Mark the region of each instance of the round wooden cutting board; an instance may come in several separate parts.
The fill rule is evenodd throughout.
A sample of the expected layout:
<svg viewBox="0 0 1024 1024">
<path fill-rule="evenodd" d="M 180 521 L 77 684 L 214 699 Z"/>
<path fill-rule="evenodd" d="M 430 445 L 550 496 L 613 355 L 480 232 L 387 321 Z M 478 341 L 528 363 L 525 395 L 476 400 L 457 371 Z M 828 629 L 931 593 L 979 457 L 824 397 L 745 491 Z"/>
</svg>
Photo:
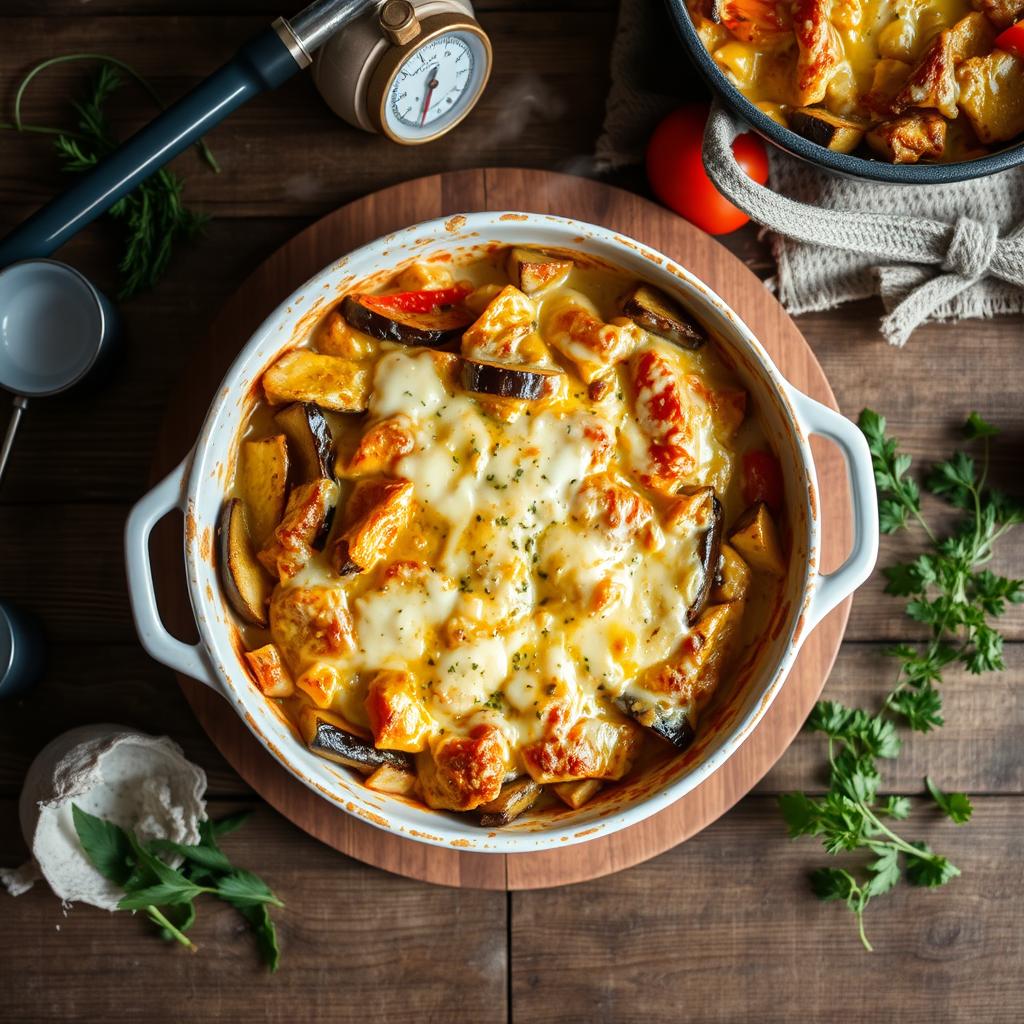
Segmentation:
<svg viewBox="0 0 1024 1024">
<path fill-rule="evenodd" d="M 154 465 L 154 479 L 162 478 L 184 455 L 196 437 L 210 401 L 230 361 L 270 311 L 307 278 L 338 257 L 379 236 L 420 221 L 472 210 L 523 211 L 564 215 L 605 226 L 662 251 L 702 279 L 734 308 L 765 346 L 784 375 L 799 389 L 836 409 L 835 398 L 807 342 L 761 281 L 724 247 L 677 216 L 635 195 L 584 179 L 540 171 L 493 169 L 443 174 L 411 181 L 376 193 L 333 212 L 295 237 L 259 267 L 224 306 L 168 411 Z M 702 785 L 659 814 L 624 831 L 569 848 L 514 855 L 468 853 L 428 846 L 381 831 L 330 805 L 293 778 L 259 745 L 227 703 L 200 683 L 181 677 L 180 685 L 208 735 L 243 779 L 272 806 L 303 830 L 340 851 L 389 871 L 438 884 L 496 889 L 535 889 L 592 879 L 639 863 L 689 838 L 728 810 L 757 783 L 788 747 L 819 694 L 839 648 L 850 608 L 846 601 L 810 634 L 789 678 L 765 718 L 736 754 Z M 841 563 L 851 541 L 850 510 L 844 465 L 835 448 L 813 439 L 823 508 L 824 570 Z M 161 605 L 168 624 L 182 636 L 195 635 L 182 566 L 181 522 L 168 517 L 155 534 L 153 554 Z"/>
</svg>

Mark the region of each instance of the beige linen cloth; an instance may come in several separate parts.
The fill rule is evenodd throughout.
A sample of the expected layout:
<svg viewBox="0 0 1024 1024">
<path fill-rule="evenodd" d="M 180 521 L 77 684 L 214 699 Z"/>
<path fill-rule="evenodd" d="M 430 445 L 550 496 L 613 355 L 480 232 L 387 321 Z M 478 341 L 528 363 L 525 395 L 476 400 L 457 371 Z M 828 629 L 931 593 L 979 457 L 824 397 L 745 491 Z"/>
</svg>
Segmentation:
<svg viewBox="0 0 1024 1024">
<path fill-rule="evenodd" d="M 716 105 L 704 139 L 704 162 L 720 190 L 767 229 L 778 271 L 773 283 L 782 304 L 793 314 L 832 308 L 852 300 L 879 295 L 887 312 L 879 328 L 890 343 L 901 347 L 919 324 L 931 320 L 956 320 L 1024 312 L 1024 166 L 974 181 L 938 186 L 886 185 L 842 178 L 822 172 L 769 146 L 770 189 L 758 186 L 743 174 L 731 156 L 731 140 L 742 127 Z M 658 119 L 681 102 L 706 94 L 680 44 L 667 57 L 666 40 L 675 35 L 659 0 L 621 0 L 618 29 L 612 55 L 612 84 L 607 103 L 604 130 L 597 147 L 598 166 L 606 170 L 641 162 L 647 138 Z"/>
</svg>

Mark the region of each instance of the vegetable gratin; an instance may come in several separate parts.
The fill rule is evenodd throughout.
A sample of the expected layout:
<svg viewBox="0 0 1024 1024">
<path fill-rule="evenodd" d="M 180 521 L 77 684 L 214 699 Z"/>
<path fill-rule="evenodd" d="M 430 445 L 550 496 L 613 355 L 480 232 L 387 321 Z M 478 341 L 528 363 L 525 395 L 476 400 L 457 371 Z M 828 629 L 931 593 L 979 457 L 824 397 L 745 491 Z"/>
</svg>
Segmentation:
<svg viewBox="0 0 1024 1024">
<path fill-rule="evenodd" d="M 673 298 L 591 258 L 568 252 L 494 247 L 462 262 L 446 257 L 407 266 L 384 289 L 350 293 L 315 326 L 308 343 L 279 357 L 261 376 L 263 398 L 249 417 L 220 526 L 219 560 L 226 591 L 240 617 L 250 676 L 316 754 L 356 769 L 368 787 L 444 810 L 474 812 L 486 827 L 506 824 L 539 801 L 579 807 L 639 766 L 691 744 L 710 700 L 725 698 L 729 679 L 763 631 L 787 570 L 782 474 L 745 394 L 703 329 Z"/>
<path fill-rule="evenodd" d="M 971 161 L 1020 138 L 1024 133 L 1024 0 L 687 0 L 696 31 L 717 65 L 745 96 L 770 117 L 813 142 L 843 154 L 860 149 L 892 163 Z"/>
</svg>

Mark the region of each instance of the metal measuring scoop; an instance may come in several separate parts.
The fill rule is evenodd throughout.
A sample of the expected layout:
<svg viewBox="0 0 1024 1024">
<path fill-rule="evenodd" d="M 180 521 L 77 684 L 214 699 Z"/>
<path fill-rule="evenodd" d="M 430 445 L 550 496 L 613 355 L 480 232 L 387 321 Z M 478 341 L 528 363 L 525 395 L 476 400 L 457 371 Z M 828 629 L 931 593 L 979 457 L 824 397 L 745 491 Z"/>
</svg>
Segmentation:
<svg viewBox="0 0 1024 1024">
<path fill-rule="evenodd" d="M 66 264 L 47 259 L 18 261 L 0 272 L 0 386 L 14 394 L 13 411 L 0 451 L 0 482 L 9 458 L 20 421 L 30 398 L 57 395 L 75 386 L 96 370 L 110 353 L 119 334 L 119 317 L 112 303 L 81 274 Z"/>
</svg>

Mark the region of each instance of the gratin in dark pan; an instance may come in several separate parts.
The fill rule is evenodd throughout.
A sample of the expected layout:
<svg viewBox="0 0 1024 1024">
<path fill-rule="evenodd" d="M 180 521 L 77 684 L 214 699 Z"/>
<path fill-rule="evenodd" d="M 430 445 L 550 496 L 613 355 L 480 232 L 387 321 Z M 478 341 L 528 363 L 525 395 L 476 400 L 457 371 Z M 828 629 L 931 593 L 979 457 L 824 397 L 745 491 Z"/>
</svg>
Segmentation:
<svg viewBox="0 0 1024 1024">
<path fill-rule="evenodd" d="M 668 11 L 685 48 L 712 91 L 737 115 L 759 134 L 784 151 L 836 174 L 887 183 L 912 184 L 943 184 L 983 177 L 1024 163 L 1024 142 L 1019 142 L 982 158 L 957 163 L 915 164 L 894 164 L 850 154 L 837 153 L 809 141 L 771 119 L 742 95 L 715 63 L 697 34 L 684 0 L 666 0 Z"/>
</svg>

